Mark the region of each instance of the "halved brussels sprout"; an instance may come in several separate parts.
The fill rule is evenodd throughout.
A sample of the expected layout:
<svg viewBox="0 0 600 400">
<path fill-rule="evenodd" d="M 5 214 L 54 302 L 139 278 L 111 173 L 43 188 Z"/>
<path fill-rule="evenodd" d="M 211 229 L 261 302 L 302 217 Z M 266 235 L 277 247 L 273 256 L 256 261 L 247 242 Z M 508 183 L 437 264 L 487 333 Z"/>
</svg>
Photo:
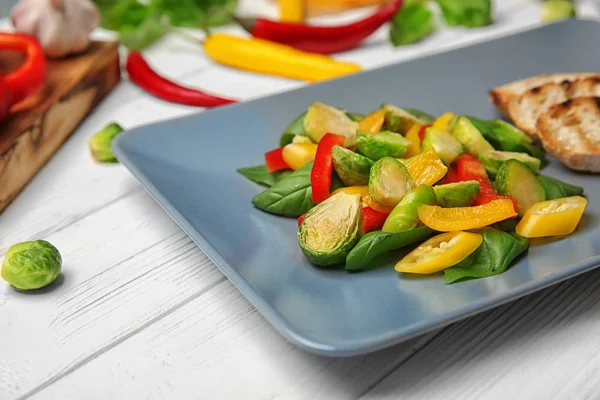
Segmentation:
<svg viewBox="0 0 600 400">
<path fill-rule="evenodd" d="M 432 148 L 435 149 L 439 156 L 445 163 L 450 164 L 454 162 L 464 151 L 462 144 L 453 136 L 449 133 L 443 130 L 437 129 L 433 127 L 428 127 L 426 131 L 422 144 L 422 151 L 424 152 Z"/>
<path fill-rule="evenodd" d="M 101 130 L 92 136 L 89 141 L 89 146 L 92 157 L 98 162 L 111 163 L 116 163 L 118 161 L 112 150 L 111 143 L 114 138 L 123 132 L 123 128 L 118 124 L 113 122 L 108 124 Z"/>
<path fill-rule="evenodd" d="M 318 102 L 313 104 L 308 108 L 307 113 L 304 119 L 304 127 L 308 137 L 317 144 L 326 133 L 332 133 L 346 137 L 345 147 L 349 147 L 356 143 L 356 139 L 358 124 L 350 118 L 343 110 Z"/>
<path fill-rule="evenodd" d="M 320 203 L 306 213 L 306 217 L 298 229 L 297 235 L 299 244 L 304 254 L 310 262 L 316 265 L 325 266 L 337 264 L 343 262 L 350 251 L 359 240 L 362 221 L 361 194 L 352 194 L 340 192 Z"/>
<path fill-rule="evenodd" d="M 467 117 L 459 117 L 452 131 L 452 135 L 463 145 L 468 153 L 473 156 L 476 157 L 483 153 L 496 150 L 489 142 L 487 142 L 483 136 Z"/>
<path fill-rule="evenodd" d="M 467 207 L 472 205 L 480 192 L 480 186 L 478 181 L 473 180 L 433 186 L 437 200 L 437 205 L 441 207 Z"/>
<path fill-rule="evenodd" d="M 415 123 L 423 125 L 429 124 L 426 121 L 418 118 L 412 114 L 402 109 L 390 104 L 385 104 L 381 106 L 386 112 L 385 116 L 384 129 L 403 134 L 406 134 Z"/>
<path fill-rule="evenodd" d="M 404 157 L 408 152 L 412 143 L 400 134 L 388 131 L 382 131 L 375 134 L 359 134 L 356 146 L 359 153 L 375 161 L 387 156 L 389 157 L 400 158 Z"/>
<path fill-rule="evenodd" d="M 345 148 L 335 145 L 332 150 L 332 157 L 335 170 L 344 184 L 347 186 L 368 185 L 369 177 L 370 170 L 374 163 L 370 159 Z"/>
<path fill-rule="evenodd" d="M 396 206 L 388 216 L 382 228 L 382 231 L 392 233 L 406 231 L 417 227 L 421 224 L 418 215 L 418 206 L 423 204 L 432 205 L 436 205 L 436 194 L 430 186 L 424 185 L 420 185 L 408 193 Z"/>
<path fill-rule="evenodd" d="M 537 172 L 540 168 L 541 164 L 540 160 L 525 153 L 502 151 L 490 151 L 479 155 L 479 159 L 484 165 L 487 171 L 491 176 L 495 176 L 503 163 L 510 159 L 515 159 L 520 161 L 529 167 L 533 172 Z"/>
<path fill-rule="evenodd" d="M 20 290 L 29 290 L 38 289 L 46 286 L 55 281 L 61 271 L 62 258 L 58 250 L 50 243 L 44 240 L 35 240 L 16 244 L 10 247 L 5 256 L 2 266 L 1 275 L 4 280 L 14 287 Z"/>
<path fill-rule="evenodd" d="M 402 199 L 405 195 L 413 189 L 413 181 L 406 167 L 396 159 L 391 157 L 384 157 L 377 161 L 371 169 L 369 183 L 369 195 L 373 201 L 383 206 L 390 207 L 395 207 Z"/>
<path fill-rule="evenodd" d="M 515 159 L 511 159 L 502 164 L 496 177 L 496 190 L 502 195 L 506 195 L 514 197 L 517 201 L 518 211 L 518 215 L 522 217 L 529 208 L 535 204 L 546 200 L 546 196 L 544 188 L 536 176 L 527 165 Z"/>
</svg>

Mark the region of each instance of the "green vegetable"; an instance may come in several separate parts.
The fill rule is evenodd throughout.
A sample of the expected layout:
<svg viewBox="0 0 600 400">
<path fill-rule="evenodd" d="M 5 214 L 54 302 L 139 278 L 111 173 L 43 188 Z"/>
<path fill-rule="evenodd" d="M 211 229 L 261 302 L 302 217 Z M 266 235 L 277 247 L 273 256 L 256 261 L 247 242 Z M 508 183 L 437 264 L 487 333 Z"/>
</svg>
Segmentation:
<svg viewBox="0 0 600 400">
<path fill-rule="evenodd" d="M 359 133 L 358 139 L 356 144 L 358 153 L 359 153 L 375 161 L 387 156 L 387 157 L 402 158 L 408 153 L 411 143 L 410 141 L 400 134 L 389 131 L 381 131 L 376 134 L 365 134 Z"/>
<path fill-rule="evenodd" d="M 346 112 L 346 115 L 352 120 L 356 122 L 357 122 L 364 118 L 364 115 L 359 113 L 350 112 Z"/>
<path fill-rule="evenodd" d="M 430 150 L 431 148 L 435 149 L 439 156 L 445 163 L 450 164 L 454 162 L 464 151 L 463 145 L 452 135 L 445 131 L 432 127 L 426 129 L 424 138 L 422 142 L 422 151 L 424 152 Z"/>
<path fill-rule="evenodd" d="M 304 121 L 304 129 L 307 135 L 313 142 L 318 143 L 325 134 L 329 132 L 346 137 L 345 147 L 349 147 L 356 143 L 356 137 L 358 128 L 358 124 L 347 116 L 343 110 L 317 102 L 312 104 L 308 109 Z"/>
<path fill-rule="evenodd" d="M 304 127 L 304 120 L 307 113 L 308 112 L 304 112 L 291 122 L 284 130 L 280 138 L 280 147 L 283 147 L 288 144 L 292 143 L 296 136 L 307 136 Z"/>
<path fill-rule="evenodd" d="M 479 154 L 494 150 L 493 146 L 488 142 L 484 138 L 477 128 L 473 125 L 467 117 L 459 117 L 452 131 L 452 135 L 461 143 L 469 154 L 475 157 L 479 157 Z"/>
<path fill-rule="evenodd" d="M 58 250 L 50 243 L 44 240 L 38 240 L 19 243 L 14 245 L 9 248 L 5 256 L 2 266 L 1 275 L 4 280 L 14 287 L 20 290 L 29 290 L 38 289 L 46 286 L 55 281 L 61 272 L 62 258 Z"/>
<path fill-rule="evenodd" d="M 293 135 L 292 143 L 297 144 L 311 144 L 313 143 L 311 139 L 306 136 L 300 135 L 295 135 L 294 137 Z"/>
<path fill-rule="evenodd" d="M 483 278 L 501 274 L 505 272 L 515 258 L 525 251 L 529 247 L 529 243 L 528 239 L 524 238 L 513 232 L 512 234 L 488 227 L 482 230 L 483 241 L 477 250 L 464 260 L 454 266 L 444 270 L 444 283 L 450 284 L 471 279 Z"/>
<path fill-rule="evenodd" d="M 405 195 L 413 189 L 413 181 L 406 167 L 396 159 L 391 157 L 383 157 L 375 163 L 371 169 L 368 187 L 369 196 L 376 202 L 381 205 L 391 207 L 395 207 L 402 199 Z"/>
<path fill-rule="evenodd" d="M 429 35 L 435 31 L 434 15 L 428 6 L 426 2 L 420 2 L 412 4 L 405 4 L 392 20 L 389 33 L 390 40 L 395 47 L 414 43 Z"/>
<path fill-rule="evenodd" d="M 313 207 L 311 183 L 310 178 L 313 162 L 311 161 L 282 179 L 278 181 L 272 186 L 254 197 L 251 203 L 256 207 L 267 212 L 284 216 L 297 217 L 305 213 Z"/>
<path fill-rule="evenodd" d="M 577 15 L 576 7 L 573 1 L 565 0 L 547 0 L 542 4 L 541 8 L 542 22 L 548 23 L 571 18 L 575 18 Z"/>
<path fill-rule="evenodd" d="M 548 177 L 549 176 L 538 175 L 537 177 L 539 181 L 543 187 L 546 194 L 546 200 L 551 200 L 565 197 L 578 196 L 583 195 L 584 191 L 583 187 L 572 185 L 554 178 Z"/>
<path fill-rule="evenodd" d="M 490 151 L 479 155 L 479 159 L 484 165 L 489 175 L 493 177 L 496 175 L 499 169 L 504 162 L 510 159 L 515 159 L 520 161 L 529 167 L 533 172 L 537 172 L 540 168 L 541 164 L 540 160 L 525 153 L 497 151 Z"/>
<path fill-rule="evenodd" d="M 527 165 L 515 159 L 509 159 L 499 168 L 495 183 L 496 189 L 499 194 L 511 196 L 517 200 L 518 214 L 522 217 L 529 208 L 536 203 L 546 200 L 546 195 L 543 187 L 536 176 Z"/>
<path fill-rule="evenodd" d="M 492 24 L 492 9 L 491 0 L 435 0 L 441 8 L 443 18 L 449 26 L 463 26 L 471 28 L 486 26 Z"/>
<path fill-rule="evenodd" d="M 118 161 L 112 150 L 111 145 L 113 139 L 123 131 L 123 128 L 118 124 L 113 122 L 104 127 L 104 128 L 92 136 L 89 141 L 89 147 L 93 158 L 98 162 L 111 163 L 119 162 Z"/>
<path fill-rule="evenodd" d="M 492 225 L 492 227 L 502 231 L 510 233 L 514 231 L 520 220 L 515 218 L 510 218 L 512 219 L 507 219 L 499 222 Z"/>
<path fill-rule="evenodd" d="M 335 145 L 332 150 L 332 157 L 335 170 L 344 184 L 347 186 L 362 185 L 367 185 L 369 180 L 369 173 L 371 168 L 374 164 L 372 160 L 345 148 Z"/>
<path fill-rule="evenodd" d="M 384 130 L 388 130 L 405 135 L 415 123 L 426 125 L 426 122 L 406 111 L 390 104 L 383 104 L 382 107 L 385 111 Z"/>
<path fill-rule="evenodd" d="M 260 165 L 251 167 L 237 169 L 238 174 L 239 173 L 248 179 L 254 182 L 264 186 L 270 187 L 280 180 L 291 174 L 294 171 L 286 170 L 271 172 L 268 171 L 265 165 Z"/>
<path fill-rule="evenodd" d="M 299 244 L 304 254 L 310 262 L 316 265 L 325 266 L 337 264 L 343 262 L 350 251 L 359 240 L 362 221 L 362 213 L 360 195 L 341 192 L 323 201 L 307 212 L 306 216 L 299 228 L 297 234 Z"/>
<path fill-rule="evenodd" d="M 389 233 L 400 232 L 410 230 L 419 226 L 420 222 L 417 210 L 421 204 L 432 205 L 436 205 L 436 193 L 429 185 L 420 185 L 405 195 L 388 216 L 381 230 Z"/>
<path fill-rule="evenodd" d="M 472 180 L 433 186 L 436 196 L 438 206 L 443 207 L 467 207 L 472 205 L 480 192 L 479 181 Z"/>
<path fill-rule="evenodd" d="M 346 270 L 356 270 L 367 269 L 371 267 L 371 262 L 377 257 L 388 252 L 400 249 L 411 244 L 421 241 L 432 235 L 435 232 L 426 226 L 423 226 L 407 231 L 395 233 L 387 233 L 380 231 L 372 231 L 363 236 L 346 257 Z"/>
<path fill-rule="evenodd" d="M 422 111 L 418 109 L 405 109 L 403 110 L 407 112 L 426 124 L 432 124 L 435 120 L 436 118 L 432 115 Z"/>
</svg>

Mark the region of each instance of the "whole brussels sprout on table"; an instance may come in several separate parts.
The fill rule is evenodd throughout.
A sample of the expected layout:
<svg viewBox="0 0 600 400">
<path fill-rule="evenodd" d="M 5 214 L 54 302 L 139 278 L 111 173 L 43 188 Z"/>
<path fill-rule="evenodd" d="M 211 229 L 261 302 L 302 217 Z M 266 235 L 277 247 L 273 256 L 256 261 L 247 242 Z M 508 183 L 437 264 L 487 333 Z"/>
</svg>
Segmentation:
<svg viewBox="0 0 600 400">
<path fill-rule="evenodd" d="M 9 248 L 6 254 L 2 265 L 1 274 L 2 278 L 14 287 L 20 290 L 31 290 L 43 288 L 55 281 L 60 274 L 62 263 L 62 257 L 58 250 L 50 243 L 44 240 L 37 240 L 19 243 L 14 245 Z"/>
</svg>

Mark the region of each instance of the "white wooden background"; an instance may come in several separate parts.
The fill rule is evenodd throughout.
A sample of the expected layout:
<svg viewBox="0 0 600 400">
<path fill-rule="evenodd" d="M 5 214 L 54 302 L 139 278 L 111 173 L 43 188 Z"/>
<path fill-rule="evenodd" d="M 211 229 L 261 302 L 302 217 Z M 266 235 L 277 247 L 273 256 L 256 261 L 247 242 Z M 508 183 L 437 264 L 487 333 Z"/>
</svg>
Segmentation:
<svg viewBox="0 0 600 400">
<path fill-rule="evenodd" d="M 285 342 L 151 198 L 125 168 L 119 165 L 98 165 L 90 160 L 86 141 L 97 130 L 113 119 L 130 127 L 202 111 L 192 108 L 164 103 L 145 94 L 125 79 L 85 122 L 8 209 L 0 215 L 0 257 L 15 242 L 37 238 L 48 239 L 61 250 L 64 260 L 64 277 L 49 289 L 35 294 L 16 293 L 3 281 L 0 285 L 0 399 L 356 399 L 599 399 L 600 391 L 600 271 L 593 272 L 403 344 L 361 357 L 338 359 L 314 356 Z M 299 87 L 302 83 L 239 72 L 212 64 L 195 46 L 169 37 L 147 53 L 152 64 L 165 75 L 223 94 L 248 99 Z M 474 31 L 463 29 L 444 30 L 416 46 L 394 49 L 386 43 L 385 29 L 376 34 L 365 47 L 339 56 L 370 68 L 540 25 L 538 5 L 529 0 L 498 0 L 496 25 Z M 582 15 L 596 18 L 598 11 L 590 1 L 581 5 Z"/>
</svg>

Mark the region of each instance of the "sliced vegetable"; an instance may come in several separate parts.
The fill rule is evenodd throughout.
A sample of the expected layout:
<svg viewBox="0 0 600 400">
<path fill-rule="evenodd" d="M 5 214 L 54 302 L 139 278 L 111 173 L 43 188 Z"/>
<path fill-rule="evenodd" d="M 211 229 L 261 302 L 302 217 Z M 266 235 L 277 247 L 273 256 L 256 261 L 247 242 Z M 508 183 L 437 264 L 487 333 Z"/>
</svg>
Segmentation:
<svg viewBox="0 0 600 400">
<path fill-rule="evenodd" d="M 310 179 L 313 162 L 310 162 L 277 182 L 271 187 L 255 196 L 252 200 L 252 204 L 256 207 L 267 212 L 284 216 L 297 217 L 305 213 L 314 206 L 312 199 L 311 179 Z"/>
<path fill-rule="evenodd" d="M 434 122 L 435 121 L 435 117 L 430 114 L 418 109 L 405 109 L 403 110 L 407 112 L 426 124 L 430 124 Z"/>
<path fill-rule="evenodd" d="M 483 240 L 481 235 L 477 233 L 461 232 L 447 232 L 435 236 L 426 241 L 408 254 L 396 264 L 395 269 L 397 272 L 420 274 L 430 274 L 438 272 L 450 267 L 464 260 L 479 247 Z"/>
<path fill-rule="evenodd" d="M 529 244 L 529 240 L 515 233 L 507 233 L 490 227 L 482 229 L 481 233 L 483 241 L 476 251 L 459 263 L 449 268 L 444 270 L 444 283 L 449 284 L 477 278 L 483 278 L 501 274 L 505 272 L 515 258 L 528 249 Z"/>
<path fill-rule="evenodd" d="M 359 153 L 375 161 L 376 161 L 384 157 L 391 157 L 400 158 L 405 156 L 408 152 L 411 145 L 411 142 L 400 134 L 388 131 L 382 131 L 375 135 L 359 133 L 357 143 L 357 149 Z"/>
<path fill-rule="evenodd" d="M 332 150 L 335 145 L 343 146 L 346 139 L 346 137 L 330 133 L 326 133 L 322 138 L 318 146 L 313 168 L 310 175 L 312 190 L 312 196 L 314 203 L 320 203 L 329 197 L 332 178 L 333 163 Z"/>
<path fill-rule="evenodd" d="M 286 162 L 283 157 L 283 148 L 278 148 L 265 153 L 265 159 L 267 170 L 271 172 L 287 169 L 290 169 L 290 167 Z"/>
<path fill-rule="evenodd" d="M 426 125 L 427 122 L 416 117 L 410 113 L 402 109 L 390 104 L 385 104 L 381 107 L 386 111 L 384 126 L 384 129 L 403 134 L 406 134 L 414 124 Z"/>
<path fill-rule="evenodd" d="M 394 16 L 390 28 L 389 35 L 391 42 L 395 47 L 414 43 L 429 35 L 435 31 L 434 14 L 429 8 L 426 2 L 415 2 L 411 3 L 405 2 L 406 3 L 398 13 Z"/>
<path fill-rule="evenodd" d="M 356 136 L 358 128 L 358 124 L 348 117 L 345 112 L 335 107 L 329 106 L 325 104 L 317 102 L 310 106 L 304 119 L 304 128 L 308 136 L 313 142 L 318 143 L 325 134 L 332 133 L 346 137 L 342 146 L 349 147 L 356 143 Z"/>
<path fill-rule="evenodd" d="M 300 135 L 295 135 L 294 137 L 293 135 L 292 142 L 290 143 L 299 144 L 313 144 L 313 143 L 309 137 Z"/>
<path fill-rule="evenodd" d="M 113 122 L 108 124 L 101 130 L 92 136 L 89 141 L 89 146 L 92 156 L 96 161 L 106 163 L 110 162 L 115 163 L 118 161 L 112 150 L 111 144 L 115 137 L 123 132 L 123 128 L 118 124 Z"/>
<path fill-rule="evenodd" d="M 435 150 L 436 149 L 431 149 L 408 159 L 405 163 L 406 167 L 416 186 L 424 184 L 430 186 L 434 184 L 444 177 L 448 170 L 448 168 L 442 161 Z"/>
<path fill-rule="evenodd" d="M 362 208 L 363 216 L 363 222 L 361 234 L 365 234 L 372 231 L 380 229 L 384 224 L 389 214 L 377 211 L 372 208 L 367 206 Z"/>
<path fill-rule="evenodd" d="M 420 185 L 408 193 L 396 206 L 386 219 L 381 231 L 391 233 L 404 231 L 413 229 L 421 225 L 418 214 L 418 207 L 423 204 L 432 205 L 436 205 L 436 195 L 434 191 L 430 186 L 424 185 Z"/>
<path fill-rule="evenodd" d="M 280 147 L 284 147 L 286 145 L 293 142 L 293 139 L 297 136 L 306 136 L 306 132 L 304 128 L 304 120 L 307 113 L 306 111 L 301 114 L 285 128 L 280 138 Z"/>
<path fill-rule="evenodd" d="M 541 13 L 543 22 L 548 23 L 571 18 L 575 18 L 577 15 L 575 4 L 572 0 L 545 0 L 542 5 Z"/>
<path fill-rule="evenodd" d="M 538 180 L 543 187 L 546 194 L 546 199 L 551 200 L 565 197 L 578 196 L 582 195 L 584 191 L 583 187 L 572 185 L 554 178 L 548 177 L 549 176 L 537 175 Z"/>
<path fill-rule="evenodd" d="M 523 163 L 533 171 L 536 172 L 540 169 L 541 164 L 540 160 L 527 154 L 518 152 L 494 151 L 479 154 L 479 159 L 484 165 L 486 170 L 492 177 L 497 175 L 498 171 L 505 161 L 512 159 L 515 159 Z"/>
<path fill-rule="evenodd" d="M 293 171 L 298 169 L 307 163 L 314 160 L 316 153 L 317 149 L 317 145 L 313 143 L 292 143 L 287 145 L 283 148 L 282 157 L 285 162 Z"/>
<path fill-rule="evenodd" d="M 421 153 L 421 140 L 419 136 L 420 131 L 422 126 L 418 124 L 414 124 L 408 132 L 405 137 L 409 141 L 411 142 L 408 152 L 405 157 L 413 157 Z"/>
<path fill-rule="evenodd" d="M 343 192 L 349 194 L 358 194 L 362 197 L 360 198 L 362 199 L 367 196 L 368 196 L 368 187 L 369 186 L 366 185 L 362 186 L 352 186 L 342 187 L 335 190 L 331 193 L 332 196 L 340 192 Z"/>
<path fill-rule="evenodd" d="M 360 194 L 348 194 L 343 192 L 330 197 L 307 212 L 304 220 L 300 226 L 297 235 L 299 244 L 304 254 L 310 262 L 316 265 L 325 266 L 337 264 L 345 260 L 346 256 L 359 240 L 362 223 L 362 210 L 360 204 Z"/>
<path fill-rule="evenodd" d="M 422 240 L 432 235 L 434 232 L 429 227 L 422 226 L 411 230 L 397 233 L 387 233 L 379 231 L 374 231 L 364 235 L 346 257 L 346 270 L 360 270 L 372 267 L 372 261 L 377 257 L 390 251 L 398 250 L 404 247 Z"/>
<path fill-rule="evenodd" d="M 418 214 L 421 221 L 427 226 L 437 231 L 444 232 L 478 229 L 506 219 L 515 217 L 517 216 L 512 203 L 509 199 L 494 200 L 484 205 L 466 207 L 444 208 L 438 206 L 422 205 L 418 207 Z"/>
<path fill-rule="evenodd" d="M 473 205 L 480 191 L 480 186 L 479 182 L 475 180 L 465 181 L 433 186 L 436 197 L 437 205 L 441 207 L 467 207 Z"/>
<path fill-rule="evenodd" d="M 421 145 L 422 147 L 422 151 L 426 151 L 434 148 L 441 159 L 448 164 L 453 163 L 464 151 L 462 144 L 452 135 L 446 131 L 436 128 L 433 126 L 426 129 L 424 139 Z"/>
<path fill-rule="evenodd" d="M 463 26 L 471 28 L 486 26 L 492 24 L 492 9 L 491 0 L 462 0 L 458 1 L 454 0 L 435 0 L 439 5 L 442 11 L 442 15 L 446 23 L 450 26 Z"/>
<path fill-rule="evenodd" d="M 527 238 L 568 235 L 575 231 L 582 217 L 588 201 L 579 195 L 536 203 L 528 209 L 516 228 L 516 232 L 520 235 Z"/>
<path fill-rule="evenodd" d="M 371 133 L 376 133 L 380 131 L 383 125 L 385 118 L 385 112 L 383 109 L 379 109 L 374 111 L 363 118 L 358 122 L 358 131 L 362 132 Z"/>
<path fill-rule="evenodd" d="M 459 117 L 452 131 L 452 135 L 457 138 L 459 142 L 461 142 L 467 152 L 477 158 L 480 154 L 495 150 L 489 142 L 488 143 L 479 131 L 470 121 L 467 117 Z"/>
<path fill-rule="evenodd" d="M 496 178 L 496 187 L 499 194 L 513 197 L 517 200 L 518 212 L 519 216 L 523 216 L 527 210 L 536 203 L 541 202 L 546 200 L 546 195 L 543 187 L 529 167 L 523 163 L 515 159 L 510 159 L 501 165 Z"/>
<path fill-rule="evenodd" d="M 429 124 L 427 125 L 422 125 L 420 128 L 419 133 L 418 135 L 421 142 L 424 140 L 425 135 L 426 131 L 431 125 Z"/>
<path fill-rule="evenodd" d="M 367 185 L 369 180 L 369 173 L 371 168 L 374 164 L 372 160 L 345 148 L 341 146 L 335 145 L 332 150 L 333 164 L 336 171 L 344 184 L 349 186 L 360 185 Z"/>
<path fill-rule="evenodd" d="M 433 123 L 432 127 L 438 130 L 442 130 L 447 132 L 451 132 L 453 128 L 458 117 L 455 113 L 451 112 L 446 112 L 436 119 Z"/>
<path fill-rule="evenodd" d="M 268 171 L 266 165 L 261 165 L 250 167 L 237 169 L 238 174 L 239 173 L 248 179 L 254 182 L 264 186 L 270 187 L 283 178 L 292 173 L 292 170 L 285 170 L 272 172 L 272 173 Z"/>
<path fill-rule="evenodd" d="M 383 157 L 375 163 L 370 172 L 369 187 L 369 195 L 374 201 L 381 205 L 389 207 L 395 207 L 405 195 L 413 189 L 413 181 L 410 176 L 409 172 L 406 167 L 394 158 L 390 157 Z"/>
<path fill-rule="evenodd" d="M 373 209 L 379 212 L 387 215 L 390 214 L 394 207 L 390 207 L 381 205 L 374 201 L 371 197 L 371 196 L 367 194 L 363 199 L 364 204 Z"/>
</svg>

